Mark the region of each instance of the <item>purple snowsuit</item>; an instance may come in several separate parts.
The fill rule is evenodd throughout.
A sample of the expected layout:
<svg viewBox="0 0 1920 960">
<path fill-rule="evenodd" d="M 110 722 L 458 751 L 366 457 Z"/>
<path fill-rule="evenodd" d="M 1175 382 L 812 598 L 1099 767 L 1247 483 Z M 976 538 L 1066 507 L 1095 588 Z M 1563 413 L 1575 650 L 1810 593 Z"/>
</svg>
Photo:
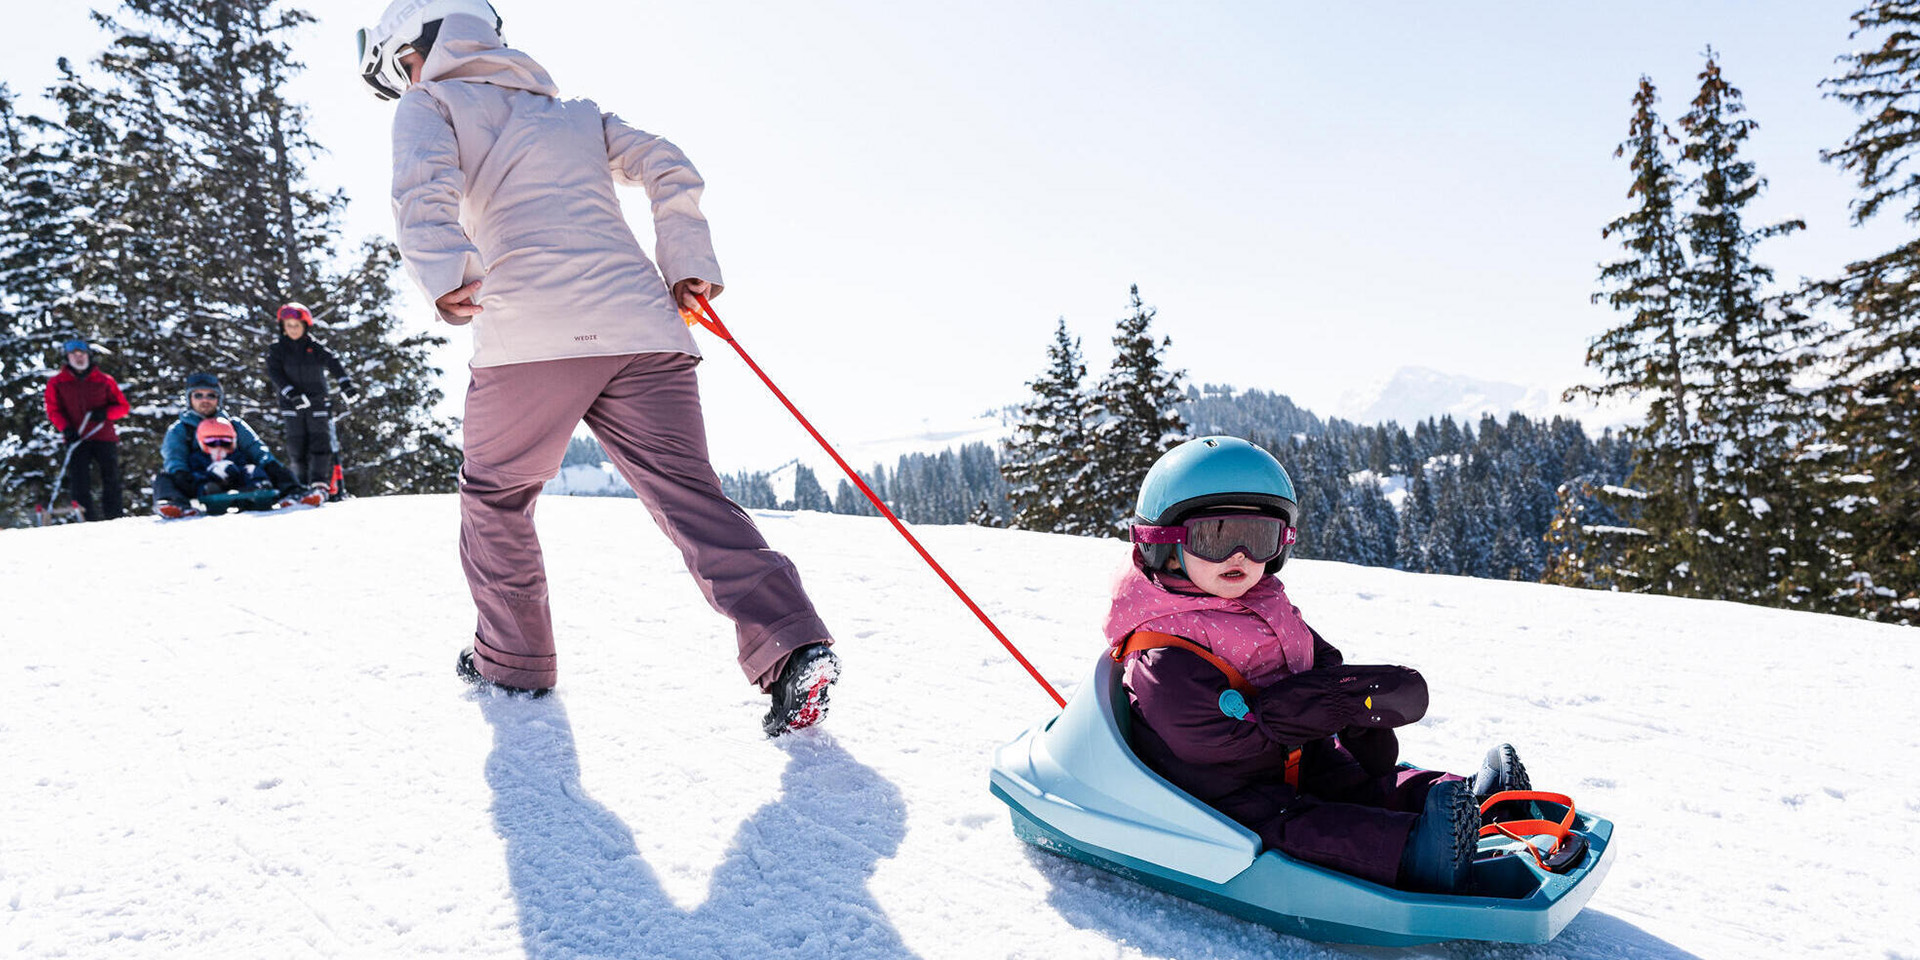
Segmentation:
<svg viewBox="0 0 1920 960">
<path fill-rule="evenodd" d="M 1402 855 L 1430 785 L 1455 775 L 1396 766 L 1398 747 L 1393 731 L 1350 726 L 1357 704 L 1319 680 L 1344 661 L 1340 652 L 1307 626 L 1313 648 L 1302 666 L 1298 655 L 1252 698 L 1243 718 L 1223 712 L 1222 696 L 1231 686 L 1223 672 L 1195 653 L 1173 647 L 1146 650 L 1129 656 L 1123 675 L 1133 718 L 1132 746 L 1142 761 L 1177 786 L 1255 832 L 1265 845 L 1294 857 L 1386 885 L 1398 882 Z M 1164 573 L 1150 575 L 1136 568 L 1117 590 L 1106 633 L 1114 643 L 1142 628 L 1163 632 L 1170 605 L 1186 620 L 1203 611 L 1210 617 L 1210 633 L 1264 632 L 1277 643 L 1274 626 L 1290 618 L 1305 628 L 1276 578 L 1268 577 L 1237 602 L 1206 595 L 1184 579 Z M 1292 747 L 1302 748 L 1298 790 L 1284 782 L 1286 760 Z M 1154 589 L 1144 594 L 1137 578 L 1148 578 Z M 1185 637 L 1207 647 L 1205 637 Z"/>
</svg>

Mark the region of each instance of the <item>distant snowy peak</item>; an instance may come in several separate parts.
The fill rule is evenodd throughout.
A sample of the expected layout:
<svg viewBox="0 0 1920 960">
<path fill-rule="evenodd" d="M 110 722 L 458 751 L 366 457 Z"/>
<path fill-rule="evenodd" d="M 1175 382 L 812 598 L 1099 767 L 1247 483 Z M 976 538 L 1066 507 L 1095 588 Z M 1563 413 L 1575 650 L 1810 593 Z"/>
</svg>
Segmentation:
<svg viewBox="0 0 1920 960">
<path fill-rule="evenodd" d="M 930 419 L 908 424 L 895 424 L 892 429 L 882 428 L 878 437 L 853 439 L 837 449 L 850 466 L 863 473 L 876 464 L 894 472 L 901 457 L 916 454 L 936 455 L 974 443 L 983 443 L 997 450 L 1002 442 L 1012 438 L 1018 416 L 1007 410 L 989 412 L 963 421 L 936 422 Z M 830 456 L 816 444 L 798 450 L 797 460 L 813 469 L 825 489 L 831 494 L 843 474 Z M 765 470 L 764 464 L 750 469 Z M 790 492 L 792 479 L 786 479 Z M 792 473 L 790 466 L 781 468 Z"/>
<path fill-rule="evenodd" d="M 1487 413 L 1501 419 L 1514 412 L 1533 418 L 1549 419 L 1557 415 L 1578 420 L 1591 432 L 1636 421 L 1638 413 L 1623 406 L 1597 406 L 1588 402 L 1561 402 L 1559 389 L 1477 379 L 1421 367 L 1402 367 L 1383 381 L 1343 393 L 1332 415 L 1355 423 L 1368 425 L 1392 421 L 1409 428 L 1425 419 L 1451 416 L 1456 422 L 1471 425 Z"/>
</svg>

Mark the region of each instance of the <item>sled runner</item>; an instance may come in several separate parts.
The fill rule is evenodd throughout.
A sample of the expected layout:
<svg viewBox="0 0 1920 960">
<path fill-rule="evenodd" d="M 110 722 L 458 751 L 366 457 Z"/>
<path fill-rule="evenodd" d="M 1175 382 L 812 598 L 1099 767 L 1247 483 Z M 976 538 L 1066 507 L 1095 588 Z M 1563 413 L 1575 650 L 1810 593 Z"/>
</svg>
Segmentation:
<svg viewBox="0 0 1920 960">
<path fill-rule="evenodd" d="M 1119 664 L 1103 653 L 1090 675 L 1061 712 L 996 750 L 990 777 L 991 791 L 1010 806 L 1015 834 L 1027 842 L 1284 933 L 1320 941 L 1399 946 L 1459 939 L 1522 943 L 1549 942 L 1580 912 L 1612 863 L 1612 822 L 1566 805 L 1559 809 L 1539 794 L 1519 795 L 1501 806 L 1524 806 L 1505 832 L 1488 827 L 1472 870 L 1472 895 L 1424 894 L 1386 887 L 1265 850 L 1254 833 L 1173 786 L 1138 760 L 1128 742 L 1130 717 Z M 1567 836 L 1544 844 L 1533 837 L 1555 826 Z M 1505 819 L 1490 803 L 1489 819 Z"/>
</svg>

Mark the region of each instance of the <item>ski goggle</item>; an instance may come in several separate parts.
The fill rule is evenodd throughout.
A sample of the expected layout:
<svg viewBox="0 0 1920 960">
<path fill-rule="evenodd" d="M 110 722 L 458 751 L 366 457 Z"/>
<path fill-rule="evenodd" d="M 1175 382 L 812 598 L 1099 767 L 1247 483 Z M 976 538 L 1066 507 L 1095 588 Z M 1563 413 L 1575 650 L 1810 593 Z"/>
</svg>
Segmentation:
<svg viewBox="0 0 1920 960">
<path fill-rule="evenodd" d="M 411 82 L 404 68 L 397 62 L 406 50 L 395 50 L 392 56 L 385 56 L 384 43 L 374 40 L 372 32 L 366 29 L 359 29 L 356 37 L 361 78 L 371 87 L 375 97 L 384 100 L 394 100 L 403 94 Z"/>
<path fill-rule="evenodd" d="M 214 437 L 201 441 L 204 447 L 213 448 L 230 448 L 234 446 L 234 440 L 227 438 Z"/>
<path fill-rule="evenodd" d="M 1262 564 L 1274 559 L 1297 541 L 1297 529 L 1280 518 L 1265 515 L 1236 512 L 1229 514 L 1214 514 L 1191 517 L 1176 525 L 1135 524 L 1130 528 L 1133 543 L 1178 544 L 1188 554 L 1210 562 L 1222 562 L 1241 552 L 1251 561 Z"/>
<path fill-rule="evenodd" d="M 304 308 L 292 306 L 281 307 L 276 318 L 282 321 L 290 319 L 295 319 L 311 323 L 311 316 Z"/>
</svg>

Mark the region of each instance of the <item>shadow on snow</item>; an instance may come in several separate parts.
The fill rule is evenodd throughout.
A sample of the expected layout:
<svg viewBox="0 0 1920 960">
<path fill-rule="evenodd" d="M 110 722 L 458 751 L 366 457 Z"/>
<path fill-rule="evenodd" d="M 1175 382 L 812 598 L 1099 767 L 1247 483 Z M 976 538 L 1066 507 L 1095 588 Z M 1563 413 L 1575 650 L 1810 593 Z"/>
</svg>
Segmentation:
<svg viewBox="0 0 1920 960">
<path fill-rule="evenodd" d="M 781 740 L 787 756 L 780 799 L 763 806 L 741 826 L 711 881 L 706 901 L 691 911 L 681 909 L 662 890 L 652 869 L 638 854 L 632 828 L 582 789 L 578 757 L 569 719 L 557 696 L 535 701 L 481 696 L 477 702 L 495 737 L 484 771 L 493 793 L 492 814 L 504 844 L 527 957 L 543 960 L 578 957 L 808 957 L 913 958 L 865 886 L 878 861 L 894 854 L 905 834 L 905 805 L 896 787 L 856 760 L 823 731 Z M 675 831 L 679 825 L 667 821 L 645 829 Z"/>
<path fill-rule="evenodd" d="M 1404 948 L 1318 943 L 1279 933 L 1261 925 L 1229 916 L 1097 868 L 1029 847 L 1026 855 L 1052 886 L 1047 900 L 1068 923 L 1135 948 L 1148 957 L 1178 958 L 1187 956 L 1358 957 L 1397 960 L 1422 956 L 1458 960 L 1701 960 L 1697 955 L 1667 942 L 1619 918 L 1587 908 L 1548 944 L 1509 944 L 1457 941 Z"/>
</svg>

